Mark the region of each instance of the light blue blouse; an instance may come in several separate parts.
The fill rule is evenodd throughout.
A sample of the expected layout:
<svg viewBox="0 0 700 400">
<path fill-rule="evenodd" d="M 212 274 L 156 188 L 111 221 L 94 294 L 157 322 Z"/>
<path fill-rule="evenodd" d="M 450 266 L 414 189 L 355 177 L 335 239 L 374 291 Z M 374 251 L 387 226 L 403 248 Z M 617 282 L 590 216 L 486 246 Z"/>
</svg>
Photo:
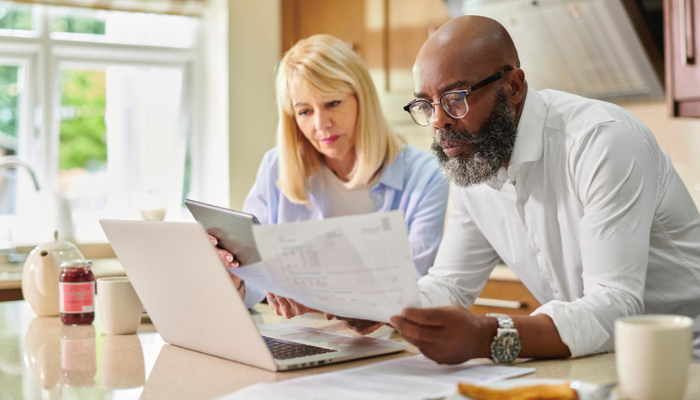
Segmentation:
<svg viewBox="0 0 700 400">
<path fill-rule="evenodd" d="M 417 278 L 424 276 L 433 263 L 443 234 L 449 188 L 449 183 L 442 175 L 436 159 L 428 153 L 412 146 L 405 146 L 390 165 L 384 167 L 376 184 L 371 188 L 370 193 L 378 212 L 402 210 L 407 226 L 409 240 L 415 265 Z M 264 224 L 277 224 L 311 220 L 319 220 L 324 219 L 325 193 L 319 190 L 319 185 L 315 185 L 308 193 L 310 206 L 293 203 L 284 196 L 276 184 L 279 178 L 279 159 L 277 147 L 266 153 L 258 171 L 256 180 L 244 203 L 243 211 L 253 214 Z M 245 303 L 248 309 L 264 299 L 264 292 L 256 287 L 246 286 Z"/>
</svg>

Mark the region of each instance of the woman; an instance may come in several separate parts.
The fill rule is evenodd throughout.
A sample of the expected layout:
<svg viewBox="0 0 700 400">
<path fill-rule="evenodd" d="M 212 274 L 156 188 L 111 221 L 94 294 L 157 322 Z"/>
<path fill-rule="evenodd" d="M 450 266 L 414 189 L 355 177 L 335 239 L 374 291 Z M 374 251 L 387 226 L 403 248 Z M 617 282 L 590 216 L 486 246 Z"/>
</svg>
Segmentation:
<svg viewBox="0 0 700 400">
<path fill-rule="evenodd" d="M 243 210 L 256 216 L 265 225 L 400 209 L 404 212 L 417 278 L 425 275 L 432 264 L 442 236 L 449 186 L 440 173 L 438 164 L 430 154 L 404 144 L 403 140 L 391 131 L 383 116 L 377 95 L 369 74 L 359 56 L 340 40 L 329 35 L 317 35 L 300 41 L 284 55 L 277 68 L 276 84 L 278 116 L 277 146 L 266 154 L 259 169 L 255 183 L 245 201 Z M 289 317 L 309 310 L 304 307 L 284 298 L 268 294 L 269 304 L 279 314 Z M 252 307 L 264 298 L 264 292 L 233 278 L 247 306 Z M 220 251 L 227 268 L 239 265 L 229 253 Z"/>
</svg>

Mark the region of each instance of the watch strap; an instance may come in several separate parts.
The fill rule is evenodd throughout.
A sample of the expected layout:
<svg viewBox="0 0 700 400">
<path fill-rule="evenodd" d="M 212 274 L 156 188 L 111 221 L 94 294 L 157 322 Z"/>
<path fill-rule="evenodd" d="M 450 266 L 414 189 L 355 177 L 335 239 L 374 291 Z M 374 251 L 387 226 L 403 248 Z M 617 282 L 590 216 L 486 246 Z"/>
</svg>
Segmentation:
<svg viewBox="0 0 700 400">
<path fill-rule="evenodd" d="M 487 316 L 497 318 L 499 326 L 499 328 L 506 329 L 515 329 L 513 321 L 511 317 L 505 314 L 495 313 L 488 313 Z"/>
</svg>

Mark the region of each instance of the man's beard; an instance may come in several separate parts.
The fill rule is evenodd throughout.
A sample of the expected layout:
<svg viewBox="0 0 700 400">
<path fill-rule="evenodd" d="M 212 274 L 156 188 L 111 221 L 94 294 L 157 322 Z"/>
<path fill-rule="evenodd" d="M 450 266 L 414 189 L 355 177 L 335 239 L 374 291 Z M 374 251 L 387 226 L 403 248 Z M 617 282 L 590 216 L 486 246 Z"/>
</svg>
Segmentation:
<svg viewBox="0 0 700 400">
<path fill-rule="evenodd" d="M 493 177 L 508 160 L 515 144 L 517 125 L 510 109 L 510 105 L 505 91 L 501 89 L 497 95 L 496 103 L 490 114 L 478 132 L 447 129 L 439 129 L 434 132 L 431 147 L 433 153 L 439 160 L 444 176 L 457 186 L 466 187 L 482 183 Z M 466 154 L 461 154 L 452 158 L 448 157 L 440 146 L 444 140 L 467 143 L 470 148 Z"/>
</svg>

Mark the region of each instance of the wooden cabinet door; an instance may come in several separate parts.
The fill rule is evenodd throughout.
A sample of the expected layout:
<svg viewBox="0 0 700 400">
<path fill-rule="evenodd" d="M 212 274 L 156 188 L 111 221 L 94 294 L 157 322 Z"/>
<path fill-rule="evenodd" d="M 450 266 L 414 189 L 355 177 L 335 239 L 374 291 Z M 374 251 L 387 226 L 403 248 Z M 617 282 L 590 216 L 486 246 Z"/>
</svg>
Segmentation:
<svg viewBox="0 0 700 400">
<path fill-rule="evenodd" d="M 386 27 L 387 31 L 386 56 L 386 70 L 387 76 L 386 91 L 405 93 L 409 101 L 414 89 L 412 70 L 417 54 L 424 43 L 433 32 L 451 18 L 443 0 L 386 0 Z"/>
<path fill-rule="evenodd" d="M 387 92 L 400 92 L 410 99 L 413 91 L 412 67 L 419 49 L 430 34 L 450 18 L 447 8 L 443 0 L 283 0 L 282 5 L 282 35 L 283 51 L 289 50 L 298 40 L 320 33 L 326 33 L 337 37 L 351 45 L 363 59 L 376 80 L 375 84 L 379 90 Z"/>
<path fill-rule="evenodd" d="M 700 0 L 664 0 L 665 57 L 666 71 L 666 95 L 670 110 L 673 116 L 690 117 L 700 117 L 700 69 L 698 56 L 700 37 Z"/>
<path fill-rule="evenodd" d="M 364 44 L 365 26 L 365 1 L 349 0 L 282 0 L 282 51 L 287 51 L 298 41 L 316 34 L 330 34 L 346 42 L 362 56 Z"/>
</svg>

